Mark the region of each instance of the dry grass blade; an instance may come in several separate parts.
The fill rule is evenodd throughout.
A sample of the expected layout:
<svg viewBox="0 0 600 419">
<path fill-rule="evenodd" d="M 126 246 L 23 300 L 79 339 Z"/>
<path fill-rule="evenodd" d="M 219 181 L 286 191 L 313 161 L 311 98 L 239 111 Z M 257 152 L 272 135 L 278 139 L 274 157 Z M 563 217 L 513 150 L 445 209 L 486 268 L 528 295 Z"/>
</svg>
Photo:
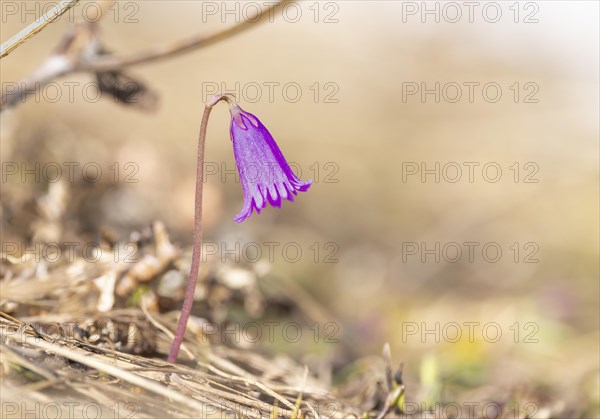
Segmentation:
<svg viewBox="0 0 600 419">
<path fill-rule="evenodd" d="M 158 414 L 165 416 L 193 416 L 210 417 L 228 412 L 244 417 L 259 419 L 272 416 L 298 419 L 308 414 L 315 418 L 323 417 L 323 409 L 335 401 L 337 405 L 336 415 L 356 414 L 355 408 L 340 401 L 310 376 L 307 368 L 289 361 L 271 360 L 258 354 L 216 345 L 203 349 L 195 345 L 192 351 L 209 352 L 201 356 L 197 368 L 169 364 L 161 360 L 114 351 L 110 348 L 90 344 L 72 337 L 50 336 L 45 334 L 43 325 L 30 326 L 6 314 L 0 317 L 0 334 L 2 338 L 0 365 L 11 374 L 4 375 L 3 388 L 19 388 L 30 398 L 39 398 L 48 402 L 56 389 L 66 389 L 66 397 L 87 400 L 109 409 L 117 403 L 137 406 L 136 417 L 154 417 Z M 18 396 L 5 391 L 3 396 L 9 401 L 18 400 Z M 116 311 L 108 314 L 114 318 L 123 314 Z M 250 364 L 254 373 L 245 370 Z M 257 370 L 269 373 L 256 375 Z M 31 316 L 28 321 L 39 320 Z"/>
<path fill-rule="evenodd" d="M 176 402 L 183 404 L 196 411 L 201 412 L 205 410 L 206 406 L 197 401 L 156 382 L 147 379 L 119 367 L 103 362 L 72 348 L 62 345 L 47 342 L 26 334 L 18 330 L 14 337 L 18 338 L 29 345 L 61 356 L 114 377 L 144 389 L 155 394 L 166 397 Z"/>
<path fill-rule="evenodd" d="M 148 300 L 149 300 L 148 296 L 142 296 L 141 303 L 141 308 L 144 314 L 151 324 L 162 332 L 171 339 L 173 339 L 174 335 L 171 331 L 152 316 L 148 309 Z M 189 359 L 195 360 L 196 358 L 192 352 L 188 349 L 185 343 L 182 343 L 181 350 L 187 354 L 191 358 Z"/>
<path fill-rule="evenodd" d="M 30 25 L 25 28 L 9 39 L 0 46 L 0 58 L 4 57 L 17 48 L 22 44 L 45 28 L 48 25 L 53 22 L 80 1 L 78 0 L 61 0 L 59 3 Z"/>
</svg>

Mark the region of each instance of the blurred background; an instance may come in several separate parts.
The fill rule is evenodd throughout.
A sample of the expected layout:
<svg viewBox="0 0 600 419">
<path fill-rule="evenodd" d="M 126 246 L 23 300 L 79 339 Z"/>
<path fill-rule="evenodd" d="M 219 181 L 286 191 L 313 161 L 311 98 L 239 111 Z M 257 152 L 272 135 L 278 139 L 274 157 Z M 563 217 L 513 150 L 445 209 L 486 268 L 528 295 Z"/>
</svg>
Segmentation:
<svg viewBox="0 0 600 419">
<path fill-rule="evenodd" d="M 127 68 L 125 73 L 142 81 L 157 99 L 146 106 L 123 105 L 106 96 L 97 101 L 90 74 L 69 74 L 1 114 L 3 241 L 35 240 L 30 222 L 37 198 L 47 192 L 51 175 L 23 176 L 22 164 L 59 163 L 70 192 L 65 217 L 76 235 L 93 240 L 104 230 L 125 241 L 131 233 L 161 219 L 175 244 L 189 249 L 192 236 L 196 141 L 204 100 L 220 91 L 235 93 L 244 109 L 260 117 L 302 179 L 315 181 L 311 189 L 280 209 L 268 208 L 239 225 L 232 218 L 241 208 L 243 198 L 228 133 L 229 114 L 224 104 L 216 107 L 210 119 L 206 152 L 205 240 L 224 250 L 241 246 L 240 265 L 256 264 L 279 280 L 298 286 L 314 299 L 318 319 L 335 323 L 334 340 L 319 339 L 299 345 L 280 342 L 269 350 L 283 350 L 307 363 L 327 360 L 340 368 L 360 356 L 380 354 L 383 343 L 390 342 L 394 363 L 404 362 L 407 384 L 435 374 L 454 386 L 439 391 L 465 390 L 475 400 L 478 389 L 547 388 L 546 398 L 568 397 L 598 406 L 599 381 L 598 144 L 598 2 L 465 2 L 308 1 L 280 10 L 260 25 L 217 44 L 168 59 Z M 121 1 L 112 6 L 97 27 L 106 49 L 123 54 L 231 25 L 250 15 L 261 2 Z M 71 23 L 93 15 L 83 1 L 72 17 L 65 16 L 0 62 L 3 91 L 35 71 L 55 47 Z M 37 17 L 7 8 L 11 2 L 2 1 L 2 42 Z M 67 179 L 66 162 L 92 163 L 103 171 L 95 183 L 76 169 L 73 181 Z"/>
</svg>

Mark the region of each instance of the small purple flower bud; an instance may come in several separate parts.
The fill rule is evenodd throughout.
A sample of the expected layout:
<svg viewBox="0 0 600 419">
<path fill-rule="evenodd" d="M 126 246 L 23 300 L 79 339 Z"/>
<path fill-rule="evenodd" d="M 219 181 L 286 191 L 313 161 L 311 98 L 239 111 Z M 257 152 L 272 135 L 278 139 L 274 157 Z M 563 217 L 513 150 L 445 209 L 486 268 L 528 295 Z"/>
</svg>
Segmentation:
<svg viewBox="0 0 600 419">
<path fill-rule="evenodd" d="M 305 183 L 295 175 L 270 133 L 257 117 L 241 109 L 237 103 L 230 108 L 232 118 L 231 120 L 230 133 L 233 144 L 235 158 L 244 194 L 244 205 L 240 213 L 235 216 L 234 220 L 239 223 L 243 221 L 252 214 L 254 208 L 258 214 L 266 206 L 267 200 L 272 206 L 281 207 L 281 198 L 293 201 L 293 196 L 299 191 L 307 191 L 312 183 L 312 179 Z"/>
</svg>

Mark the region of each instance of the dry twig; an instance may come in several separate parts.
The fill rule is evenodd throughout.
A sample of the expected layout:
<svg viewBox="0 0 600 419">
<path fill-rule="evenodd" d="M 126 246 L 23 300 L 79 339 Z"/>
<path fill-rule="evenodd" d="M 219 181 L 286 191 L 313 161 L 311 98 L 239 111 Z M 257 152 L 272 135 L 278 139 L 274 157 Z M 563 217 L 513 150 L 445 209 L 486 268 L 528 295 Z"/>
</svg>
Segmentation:
<svg viewBox="0 0 600 419">
<path fill-rule="evenodd" d="M 80 1 L 78 0 L 61 0 L 60 2 L 39 18 L 34 22 L 0 45 L 0 58 L 4 57 L 41 31 L 48 25 L 56 20 L 76 4 Z"/>
<path fill-rule="evenodd" d="M 30 75 L 17 84 L 11 84 L 11 92 L 6 89 L 2 92 L 0 112 L 24 102 L 27 96 L 37 91 L 53 80 L 69 74 L 81 72 L 89 72 L 99 77 L 111 72 L 113 80 L 125 77 L 135 83 L 139 83 L 129 76 L 124 76 L 121 71 L 124 67 L 151 62 L 171 57 L 205 47 L 239 34 L 264 20 L 263 15 L 267 14 L 270 16 L 292 0 L 282 0 L 268 4 L 266 8 L 240 22 L 212 32 L 198 34 L 164 45 L 155 46 L 148 49 L 125 55 L 108 54 L 102 46 L 95 24 L 89 23 L 74 26 L 65 36 L 54 53 L 48 57 L 40 67 Z M 117 99 L 128 92 L 119 91 L 114 94 Z"/>
</svg>

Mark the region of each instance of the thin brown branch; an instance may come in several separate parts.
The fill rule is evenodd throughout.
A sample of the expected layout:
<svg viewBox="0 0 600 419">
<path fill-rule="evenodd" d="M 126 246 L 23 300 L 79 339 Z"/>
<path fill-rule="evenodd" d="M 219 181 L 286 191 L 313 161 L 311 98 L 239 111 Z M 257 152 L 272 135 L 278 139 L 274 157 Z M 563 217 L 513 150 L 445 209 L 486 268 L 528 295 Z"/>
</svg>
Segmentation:
<svg viewBox="0 0 600 419">
<path fill-rule="evenodd" d="M 212 32 L 194 35 L 188 38 L 176 41 L 169 44 L 154 47 L 126 55 L 104 54 L 93 28 L 82 26 L 76 27 L 68 33 L 59 45 L 57 53 L 47 59 L 42 66 L 19 83 L 10 84 L 11 90 L 5 89 L 2 93 L 0 112 L 25 101 L 27 96 L 37 91 L 54 79 L 76 72 L 89 72 L 98 73 L 118 70 L 124 67 L 166 59 L 214 44 L 239 34 L 256 24 L 273 17 L 276 11 L 293 0 L 280 0 L 240 22 Z M 57 68 L 50 64 L 60 61 L 60 57 L 64 57 L 63 66 Z M 86 44 L 82 45 L 72 39 L 83 39 Z"/>
<path fill-rule="evenodd" d="M 56 20 L 76 4 L 80 1 L 78 0 L 61 0 L 57 5 L 52 8 L 46 13 L 31 24 L 0 45 L 0 58 L 4 57 L 41 31 L 48 25 Z"/>
<path fill-rule="evenodd" d="M 228 27 L 206 34 L 199 34 L 166 45 L 158 46 L 127 55 L 107 55 L 94 57 L 92 60 L 82 61 L 76 66 L 76 71 L 104 71 L 118 69 L 128 66 L 164 59 L 196 49 L 205 47 L 224 40 L 236 35 L 250 28 L 253 24 L 261 22 L 265 19 L 265 14 L 272 17 L 276 11 L 292 0 L 282 0 L 270 5 L 263 10 L 256 13 L 252 16 Z"/>
<path fill-rule="evenodd" d="M 71 72 L 72 65 L 64 55 L 52 55 L 45 60 L 43 64 L 27 77 L 18 83 L 6 83 L 2 93 L 2 97 L 1 102 L 2 106 L 0 110 L 4 110 L 13 107 L 26 100 L 27 96 L 35 93 L 53 80 Z"/>
</svg>

